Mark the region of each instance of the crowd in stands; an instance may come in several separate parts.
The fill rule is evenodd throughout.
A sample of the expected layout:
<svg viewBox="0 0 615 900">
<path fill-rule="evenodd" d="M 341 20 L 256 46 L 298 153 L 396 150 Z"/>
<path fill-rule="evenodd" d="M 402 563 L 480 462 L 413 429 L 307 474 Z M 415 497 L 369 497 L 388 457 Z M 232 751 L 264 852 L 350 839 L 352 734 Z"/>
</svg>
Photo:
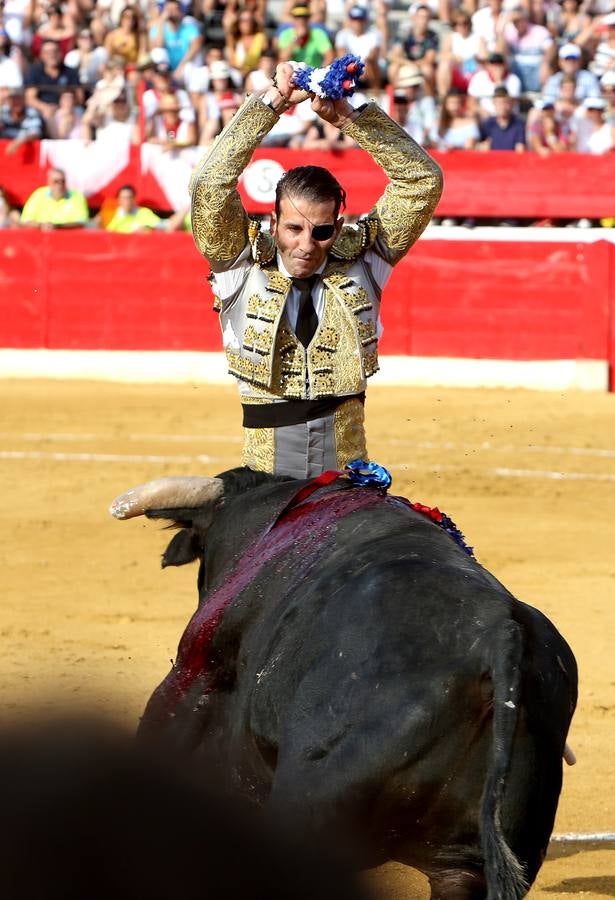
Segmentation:
<svg viewBox="0 0 615 900">
<path fill-rule="evenodd" d="M 534 152 L 543 156 L 573 151 L 600 155 L 615 150 L 615 0 L 421 0 L 400 8 L 397 0 L 197 0 L 0 0 L 0 138 L 6 139 L 3 152 L 13 154 L 21 144 L 42 138 L 108 141 L 112 144 L 152 142 L 171 152 L 194 146 L 208 146 L 238 108 L 244 94 L 265 88 L 278 62 L 291 59 L 319 67 L 348 52 L 358 55 L 367 63 L 354 104 L 373 98 L 423 146 L 441 151 L 468 150 Z M 317 119 L 306 102 L 284 114 L 264 141 L 265 145 L 325 149 L 352 145 L 350 139 Z"/>
</svg>

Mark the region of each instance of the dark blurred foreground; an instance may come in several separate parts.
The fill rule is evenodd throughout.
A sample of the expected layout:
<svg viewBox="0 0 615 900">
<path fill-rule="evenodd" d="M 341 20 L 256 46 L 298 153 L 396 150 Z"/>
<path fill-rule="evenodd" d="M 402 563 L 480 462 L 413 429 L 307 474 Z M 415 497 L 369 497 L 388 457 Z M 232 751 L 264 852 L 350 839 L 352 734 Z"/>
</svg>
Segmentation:
<svg viewBox="0 0 615 900">
<path fill-rule="evenodd" d="M 281 823 L 270 821 L 261 813 L 215 793 L 189 761 L 170 752 L 137 745 L 132 736 L 111 723 L 66 717 L 44 722 L 31 721 L 0 734 L 0 896 L 5 900 L 134 900 L 245 898 L 252 900 L 323 900 L 357 900 L 362 896 L 348 867 L 337 852 L 308 845 Z"/>
</svg>

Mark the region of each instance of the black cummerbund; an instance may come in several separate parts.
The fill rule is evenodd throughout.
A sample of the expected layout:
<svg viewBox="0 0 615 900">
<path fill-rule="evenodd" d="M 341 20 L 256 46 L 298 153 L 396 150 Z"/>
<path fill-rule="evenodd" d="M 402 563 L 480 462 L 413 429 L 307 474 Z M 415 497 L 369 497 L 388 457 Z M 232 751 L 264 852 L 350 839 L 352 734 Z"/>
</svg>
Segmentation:
<svg viewBox="0 0 615 900">
<path fill-rule="evenodd" d="M 349 400 L 356 399 L 363 403 L 365 402 L 365 391 L 355 395 L 336 397 L 326 397 L 315 400 L 292 399 L 281 402 L 261 404 L 242 404 L 243 412 L 243 426 L 247 428 L 273 428 L 301 424 L 333 414 L 338 407 Z"/>
</svg>

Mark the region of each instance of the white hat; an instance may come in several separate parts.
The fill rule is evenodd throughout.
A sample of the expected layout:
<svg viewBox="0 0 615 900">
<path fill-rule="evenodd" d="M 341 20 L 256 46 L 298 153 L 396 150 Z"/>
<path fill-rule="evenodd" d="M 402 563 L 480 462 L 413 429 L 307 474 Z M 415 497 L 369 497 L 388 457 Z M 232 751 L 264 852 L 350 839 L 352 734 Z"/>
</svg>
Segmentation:
<svg viewBox="0 0 615 900">
<path fill-rule="evenodd" d="M 615 70 L 611 69 L 605 72 L 600 79 L 600 83 L 602 87 L 608 87 L 615 86 Z"/>
<path fill-rule="evenodd" d="M 223 60 L 213 60 L 209 67 L 210 79 L 226 79 L 230 77 L 230 68 L 227 62 Z"/>
<path fill-rule="evenodd" d="M 567 43 L 560 48 L 558 55 L 560 59 L 573 58 L 577 59 L 581 58 L 581 50 L 579 46 L 571 43 Z"/>
<path fill-rule="evenodd" d="M 159 65 L 161 64 L 166 65 L 170 65 L 170 60 L 168 52 L 164 47 L 154 47 L 150 52 L 150 56 L 152 61 L 154 65 Z"/>
<path fill-rule="evenodd" d="M 415 86 L 421 85 L 423 81 L 423 76 L 418 66 L 411 61 L 400 66 L 395 81 L 394 87 L 399 88 Z"/>
<path fill-rule="evenodd" d="M 584 108 L 589 109 L 595 109 L 604 110 L 608 105 L 606 100 L 600 97 L 588 97 L 584 99 L 582 104 Z"/>
</svg>

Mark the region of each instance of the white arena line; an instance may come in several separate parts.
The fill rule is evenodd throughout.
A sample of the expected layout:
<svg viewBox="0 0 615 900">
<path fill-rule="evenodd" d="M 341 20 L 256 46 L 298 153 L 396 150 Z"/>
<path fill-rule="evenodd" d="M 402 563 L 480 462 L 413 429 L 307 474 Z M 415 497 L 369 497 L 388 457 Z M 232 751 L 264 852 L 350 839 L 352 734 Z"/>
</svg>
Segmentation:
<svg viewBox="0 0 615 900">
<path fill-rule="evenodd" d="M 599 832 L 597 833 L 573 833 L 553 834 L 550 840 L 554 842 L 615 842 L 615 832 Z"/>
<path fill-rule="evenodd" d="M 243 444 L 243 437 L 236 435 L 214 434 L 176 434 L 154 433 L 132 433 L 120 436 L 107 433 L 65 432 L 0 432 L 0 440 L 21 440 L 33 442 L 56 441 L 76 442 L 113 440 L 128 441 L 157 441 L 171 443 L 220 443 Z M 418 441 L 408 439 L 388 438 L 381 442 L 393 446 L 402 446 L 420 449 L 470 451 L 485 450 L 489 451 L 514 453 L 527 452 L 563 455 L 615 458 L 615 449 L 607 448 L 569 447 L 530 444 L 522 446 L 508 445 L 497 445 L 489 441 L 473 444 L 469 443 Z"/>
<path fill-rule="evenodd" d="M 0 451 L 0 459 L 13 460 L 43 460 L 75 462 L 79 461 L 108 462 L 141 462 L 164 463 L 190 463 L 197 462 L 205 464 L 222 462 L 222 460 L 205 455 L 195 455 L 197 456 L 127 454 L 59 452 L 31 451 Z"/>
<path fill-rule="evenodd" d="M 482 476 L 521 478 L 536 478 L 548 480 L 559 480 L 615 482 L 615 474 L 551 471 L 527 469 L 515 469 L 503 467 L 477 469 Z M 427 465 L 412 463 L 403 463 L 386 466 L 391 472 L 397 471 L 414 470 L 433 472 L 457 472 L 462 464 L 460 460 L 460 465 L 444 464 Z"/>
<path fill-rule="evenodd" d="M 203 464 L 224 463 L 224 459 L 209 456 L 204 454 L 194 455 L 117 454 L 103 453 L 32 451 L 5 451 L 0 451 L 0 459 L 11 460 L 46 460 L 64 462 L 131 462 L 166 463 L 199 463 Z M 536 478 L 555 480 L 580 480 L 610 482 L 615 482 L 615 474 L 549 471 L 526 469 L 510 469 L 503 467 L 479 469 L 482 475 L 497 477 Z M 421 465 L 413 463 L 404 463 L 388 466 L 391 471 L 417 470 L 432 472 L 457 472 L 460 466 L 450 465 Z"/>
</svg>

